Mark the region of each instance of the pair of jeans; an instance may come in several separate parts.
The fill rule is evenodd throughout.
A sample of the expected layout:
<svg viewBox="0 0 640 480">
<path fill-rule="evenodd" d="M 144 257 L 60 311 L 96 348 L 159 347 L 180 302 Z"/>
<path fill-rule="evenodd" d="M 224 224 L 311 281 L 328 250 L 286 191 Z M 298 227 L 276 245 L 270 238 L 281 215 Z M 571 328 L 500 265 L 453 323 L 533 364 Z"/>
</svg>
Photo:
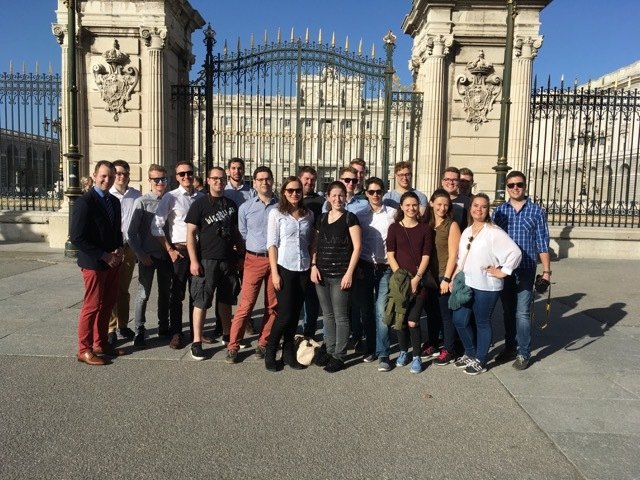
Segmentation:
<svg viewBox="0 0 640 480">
<path fill-rule="evenodd" d="M 181 334 L 182 330 L 183 300 L 184 301 L 187 284 L 191 282 L 190 265 L 190 260 L 187 248 L 178 250 L 181 255 L 173 264 L 173 270 L 170 293 L 170 308 L 169 329 L 170 335 Z M 193 305 L 191 295 L 189 295 L 189 320 L 191 337 L 193 337 L 193 326 L 192 321 Z"/>
<path fill-rule="evenodd" d="M 367 354 L 371 355 L 376 353 L 377 343 L 376 333 L 377 329 L 377 324 L 375 311 L 376 305 L 376 293 L 380 278 L 379 272 L 389 268 L 384 265 L 375 265 L 371 262 L 359 260 L 354 276 L 353 281 L 351 300 L 351 331 L 353 338 L 357 340 L 361 338 L 363 333 L 366 338 Z"/>
<path fill-rule="evenodd" d="M 275 352 L 277 349 L 282 338 L 284 346 L 293 345 L 296 330 L 306 291 L 308 287 L 310 274 L 309 270 L 303 271 L 292 271 L 278 265 L 278 272 L 281 278 L 281 289 L 276 292 L 278 314 L 273 324 L 267 343 L 267 348 Z"/>
<path fill-rule="evenodd" d="M 328 278 L 324 277 L 321 283 L 316 285 L 319 302 L 323 312 L 324 332 L 324 341 L 327 348 L 327 353 L 331 355 L 335 358 L 342 361 L 346 358 L 347 346 L 350 331 L 349 310 L 349 305 L 350 291 L 341 289 L 341 283 L 342 277 L 334 278 Z"/>
<path fill-rule="evenodd" d="M 510 350 L 515 350 L 517 345 L 517 354 L 522 356 L 526 359 L 530 358 L 531 338 L 531 312 L 533 297 L 533 287 L 536 269 L 519 269 L 504 279 L 504 286 L 501 296 L 504 311 L 503 315 L 505 332 L 505 349 Z"/>
<path fill-rule="evenodd" d="M 458 332 L 465 349 L 465 354 L 470 357 L 477 359 L 481 364 L 485 364 L 492 338 L 492 330 L 491 317 L 498 299 L 500 295 L 500 291 L 485 291 L 472 288 L 473 292 L 473 296 L 472 300 L 458 309 L 453 311 L 453 322 Z M 471 313 L 474 313 L 476 324 L 476 342 L 473 341 L 473 330 L 470 324 Z"/>
<path fill-rule="evenodd" d="M 427 297 L 427 305 L 426 309 L 428 318 L 428 336 L 430 344 L 437 348 L 438 344 L 438 339 L 440 331 L 442 331 L 443 339 L 443 348 L 452 354 L 455 349 L 456 331 L 448 304 L 450 293 L 442 295 L 439 289 L 429 289 Z M 442 282 L 443 277 L 439 277 L 439 281 Z"/>
<path fill-rule="evenodd" d="M 138 271 L 138 290 L 135 307 L 135 326 L 136 334 L 143 333 L 146 320 L 146 310 L 148 301 L 150 296 L 153 282 L 154 272 L 157 274 L 157 290 L 158 294 L 157 305 L 158 326 L 159 330 L 168 330 L 170 301 L 170 293 L 172 273 L 172 265 L 170 261 L 166 259 L 159 259 L 152 257 L 153 264 L 149 266 L 145 266 L 142 262 L 139 262 Z"/>
<path fill-rule="evenodd" d="M 268 257 L 260 257 L 247 253 L 245 257 L 241 293 L 241 300 L 232 321 L 230 339 L 227 349 L 237 351 L 240 347 L 240 342 L 244 337 L 246 325 L 251 316 L 263 284 L 265 285 L 264 302 L 264 312 L 261 332 L 258 344 L 265 348 L 276 316 L 277 299 L 271 276 L 271 270 Z"/>
<path fill-rule="evenodd" d="M 421 333 L 420 320 L 426 299 L 427 294 L 424 288 L 418 291 L 417 295 L 411 296 L 408 307 L 408 311 L 401 329 L 396 331 L 398 339 L 398 344 L 401 351 L 407 352 L 410 345 L 414 357 L 419 357 L 421 353 Z M 417 325 L 411 328 L 408 324 L 409 320 Z"/>
<path fill-rule="evenodd" d="M 389 280 L 391 276 L 391 268 L 387 265 L 383 267 L 379 265 L 375 268 L 374 283 L 375 311 L 376 350 L 375 353 L 378 357 L 389 357 L 390 351 L 389 326 L 384 323 L 384 317 L 387 299 L 389 291 Z"/>
</svg>

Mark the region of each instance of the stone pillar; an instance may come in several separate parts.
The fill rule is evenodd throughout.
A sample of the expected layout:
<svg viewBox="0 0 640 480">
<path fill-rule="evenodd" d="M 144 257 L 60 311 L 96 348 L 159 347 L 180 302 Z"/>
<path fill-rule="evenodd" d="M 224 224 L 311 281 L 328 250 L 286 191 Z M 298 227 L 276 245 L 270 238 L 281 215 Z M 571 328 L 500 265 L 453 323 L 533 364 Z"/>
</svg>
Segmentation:
<svg viewBox="0 0 640 480">
<path fill-rule="evenodd" d="M 165 123 L 167 95 L 167 90 L 163 50 L 167 33 L 166 28 L 156 27 L 151 28 L 141 27 L 140 34 L 148 48 L 146 87 L 148 94 L 146 98 L 148 117 L 148 125 L 146 133 L 146 140 L 148 151 L 148 162 L 161 165 L 166 165 L 165 129 Z"/>
<path fill-rule="evenodd" d="M 507 3 L 497 0 L 413 0 L 412 8 L 403 21 L 403 30 L 414 38 L 411 66 L 416 71 L 416 91 L 423 93 L 424 106 L 415 182 L 417 187 L 429 194 L 438 186 L 441 172 L 445 166 L 467 167 L 473 169 L 478 189 L 493 197 L 495 186 L 495 172 L 492 167 L 497 163 L 500 128 L 500 107 L 506 38 Z M 530 88 L 531 84 L 531 62 L 541 43 L 539 13 L 551 0 L 518 0 L 514 34 L 517 40 L 522 38 L 512 73 L 510 147 L 508 153 L 514 155 L 514 160 L 508 159 L 509 166 L 522 165 L 528 146 Z"/>
<path fill-rule="evenodd" d="M 441 169 L 444 162 L 443 150 L 444 146 L 445 106 L 445 58 L 453 44 L 453 35 L 429 35 L 426 39 L 425 44 L 426 48 L 420 58 L 423 63 L 420 69 L 425 73 L 420 77 L 423 90 L 423 106 L 420 153 L 416 167 L 415 187 L 424 192 L 431 192 L 437 186 Z"/>
<path fill-rule="evenodd" d="M 515 170 L 527 172 L 529 164 L 529 138 L 531 129 L 530 116 L 531 87 L 532 83 L 532 62 L 542 44 L 542 36 L 516 37 L 514 44 L 514 55 L 512 71 L 511 92 L 510 131 L 509 135 L 508 156 L 509 165 Z"/>
</svg>

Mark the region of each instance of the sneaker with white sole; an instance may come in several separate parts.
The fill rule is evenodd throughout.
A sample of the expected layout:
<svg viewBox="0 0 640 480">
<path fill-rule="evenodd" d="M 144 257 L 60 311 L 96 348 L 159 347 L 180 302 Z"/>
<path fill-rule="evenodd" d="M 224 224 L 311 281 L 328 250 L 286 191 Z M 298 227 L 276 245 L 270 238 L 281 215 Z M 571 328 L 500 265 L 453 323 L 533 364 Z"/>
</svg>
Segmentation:
<svg viewBox="0 0 640 480">
<path fill-rule="evenodd" d="M 420 356 L 415 356 L 412 361 L 411 365 L 410 372 L 414 374 L 421 373 L 423 369 L 422 366 L 422 360 Z"/>
<path fill-rule="evenodd" d="M 470 375 L 477 375 L 481 373 L 486 372 L 487 368 L 476 359 L 473 359 L 472 361 L 468 363 L 467 367 L 464 369 L 464 373 Z"/>
<path fill-rule="evenodd" d="M 449 364 L 455 361 L 455 359 L 453 355 L 445 349 L 443 349 L 440 353 L 440 355 L 435 359 L 433 363 L 438 366 L 444 366 Z"/>
<path fill-rule="evenodd" d="M 378 371 L 383 372 L 387 372 L 391 370 L 391 365 L 388 357 L 379 357 Z"/>
<path fill-rule="evenodd" d="M 191 356 L 194 360 L 198 360 L 198 361 L 206 359 L 203 351 L 201 342 L 194 342 L 191 346 Z"/>
<path fill-rule="evenodd" d="M 512 365 L 514 369 L 520 370 L 524 370 L 528 367 L 530 363 L 530 359 L 525 357 L 521 355 L 517 355 L 516 359 Z"/>
<path fill-rule="evenodd" d="M 467 366 L 473 359 L 465 354 L 461 357 L 460 357 L 455 361 L 454 366 L 457 368 L 466 368 Z"/>
<path fill-rule="evenodd" d="M 409 362 L 409 356 L 407 351 L 400 351 L 399 355 L 396 361 L 396 366 L 398 367 L 402 367 L 406 366 Z"/>
</svg>

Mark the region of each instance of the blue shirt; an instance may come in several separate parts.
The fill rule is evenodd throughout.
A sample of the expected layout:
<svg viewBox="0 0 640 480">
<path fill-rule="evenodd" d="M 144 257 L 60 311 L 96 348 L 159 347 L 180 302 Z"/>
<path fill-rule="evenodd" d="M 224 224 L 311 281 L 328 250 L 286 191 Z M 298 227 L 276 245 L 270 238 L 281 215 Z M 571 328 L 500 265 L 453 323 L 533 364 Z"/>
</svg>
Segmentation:
<svg viewBox="0 0 640 480">
<path fill-rule="evenodd" d="M 383 197 L 383 204 L 396 209 L 400 209 L 400 200 L 403 194 L 398 192 L 394 189 L 395 190 L 389 190 Z M 425 194 L 415 189 L 411 189 L 410 191 L 414 193 L 418 196 L 420 205 L 423 209 L 427 207 L 428 200 Z"/>
<path fill-rule="evenodd" d="M 238 224 L 239 230 L 245 242 L 246 249 L 255 253 L 266 253 L 267 249 L 267 228 L 269 211 L 276 207 L 277 200 L 274 194 L 269 203 L 265 205 L 257 196 L 245 202 L 240 206 L 238 214 Z"/>
<path fill-rule="evenodd" d="M 237 189 L 233 187 L 230 183 L 227 183 L 223 192 L 224 196 L 234 201 L 239 208 L 245 201 L 247 201 L 255 196 L 256 196 L 256 192 L 251 188 L 250 183 L 244 182 L 241 188 Z"/>
<path fill-rule="evenodd" d="M 517 212 L 509 202 L 505 202 L 494 210 L 492 217 L 494 222 L 507 233 L 522 251 L 522 259 L 518 268 L 525 269 L 536 269 L 539 253 L 548 253 L 549 245 L 549 233 L 547 223 L 543 209 L 527 199 L 523 207 Z"/>
<path fill-rule="evenodd" d="M 346 211 L 356 214 L 356 215 L 360 212 L 366 210 L 370 208 L 368 201 L 354 196 L 350 201 L 345 203 L 344 207 Z M 326 201 L 323 206 L 322 211 L 324 213 L 329 211 L 330 207 L 329 203 L 330 202 Z"/>
</svg>

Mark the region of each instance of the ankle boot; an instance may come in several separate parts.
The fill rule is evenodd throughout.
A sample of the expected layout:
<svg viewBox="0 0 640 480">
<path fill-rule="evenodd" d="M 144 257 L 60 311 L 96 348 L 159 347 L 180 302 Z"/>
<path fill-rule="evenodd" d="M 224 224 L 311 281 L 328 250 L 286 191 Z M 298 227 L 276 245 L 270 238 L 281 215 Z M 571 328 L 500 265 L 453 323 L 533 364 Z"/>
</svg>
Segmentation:
<svg viewBox="0 0 640 480">
<path fill-rule="evenodd" d="M 269 371 L 275 372 L 279 369 L 277 367 L 276 356 L 276 348 L 268 344 L 265 351 L 265 368 Z"/>
<path fill-rule="evenodd" d="M 282 357 L 284 364 L 289 366 L 291 368 L 297 370 L 304 369 L 305 367 L 297 361 L 295 348 L 293 343 L 284 343 L 283 346 L 283 353 Z"/>
</svg>

